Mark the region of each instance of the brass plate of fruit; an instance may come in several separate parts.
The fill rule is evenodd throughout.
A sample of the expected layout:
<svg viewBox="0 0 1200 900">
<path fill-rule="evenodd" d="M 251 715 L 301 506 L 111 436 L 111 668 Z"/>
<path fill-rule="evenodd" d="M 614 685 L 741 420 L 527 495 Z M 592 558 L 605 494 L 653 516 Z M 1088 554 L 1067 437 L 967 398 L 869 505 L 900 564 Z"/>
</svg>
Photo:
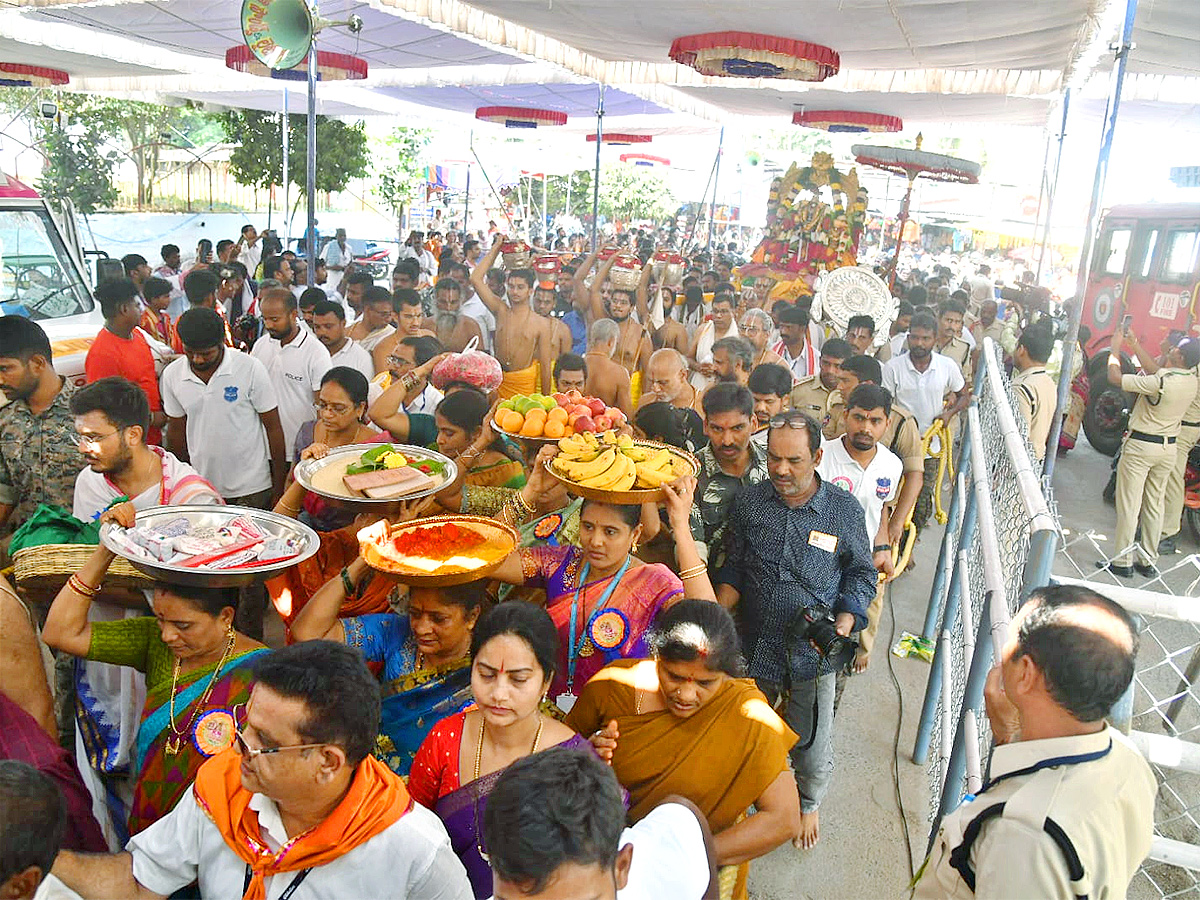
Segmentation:
<svg viewBox="0 0 1200 900">
<path fill-rule="evenodd" d="M 581 396 L 577 390 L 548 396 L 539 394 L 516 396 L 505 401 L 497 408 L 492 427 L 498 432 L 519 441 L 553 442 L 570 435 L 587 431 L 601 432 L 624 425 L 627 417 L 619 409 L 607 407 L 597 398 Z"/>
<path fill-rule="evenodd" d="M 573 494 L 606 503 L 629 505 L 664 501 L 663 485 L 684 477 L 698 475 L 699 463 L 690 453 L 672 446 L 649 441 L 635 440 L 626 435 L 617 436 L 610 431 L 599 435 L 589 434 L 575 435 L 559 440 L 559 453 L 546 463 L 547 470 Z"/>
</svg>

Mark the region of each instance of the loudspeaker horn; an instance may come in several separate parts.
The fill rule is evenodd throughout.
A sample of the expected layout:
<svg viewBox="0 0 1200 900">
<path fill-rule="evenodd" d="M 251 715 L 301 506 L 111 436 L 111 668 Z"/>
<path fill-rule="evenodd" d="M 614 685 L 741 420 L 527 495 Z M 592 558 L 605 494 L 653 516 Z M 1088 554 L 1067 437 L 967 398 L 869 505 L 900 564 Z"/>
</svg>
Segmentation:
<svg viewBox="0 0 1200 900">
<path fill-rule="evenodd" d="M 309 53 L 316 30 L 316 23 L 305 0 L 242 0 L 241 23 L 244 40 L 255 57 L 266 66 L 276 70 L 293 68 L 301 63 Z"/>
</svg>

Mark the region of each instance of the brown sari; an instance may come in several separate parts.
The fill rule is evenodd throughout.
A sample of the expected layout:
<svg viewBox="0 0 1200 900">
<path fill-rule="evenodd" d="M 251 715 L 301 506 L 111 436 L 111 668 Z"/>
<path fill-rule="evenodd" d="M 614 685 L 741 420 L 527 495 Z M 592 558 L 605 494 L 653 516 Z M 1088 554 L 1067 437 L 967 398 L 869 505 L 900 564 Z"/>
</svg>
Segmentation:
<svg viewBox="0 0 1200 900">
<path fill-rule="evenodd" d="M 731 679 L 691 717 L 683 719 L 666 710 L 636 713 L 635 671 L 638 666 L 655 666 L 653 660 L 617 660 L 600 671 L 587 683 L 565 723 L 581 734 L 592 734 L 615 718 L 621 735 L 612 761 L 615 774 L 630 794 L 629 820 L 636 823 L 669 795 L 677 794 L 691 800 L 706 816 L 714 835 L 734 825 L 747 809 L 788 766 L 788 751 L 798 738 L 768 704 L 752 679 Z"/>
</svg>

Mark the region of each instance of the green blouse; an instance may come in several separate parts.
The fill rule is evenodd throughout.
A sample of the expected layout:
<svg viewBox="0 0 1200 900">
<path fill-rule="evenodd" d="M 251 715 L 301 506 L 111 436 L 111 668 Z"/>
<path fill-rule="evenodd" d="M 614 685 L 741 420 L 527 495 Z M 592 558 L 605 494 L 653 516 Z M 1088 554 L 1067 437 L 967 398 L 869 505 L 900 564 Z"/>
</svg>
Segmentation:
<svg viewBox="0 0 1200 900">
<path fill-rule="evenodd" d="M 91 623 L 91 640 L 86 658 L 95 661 L 131 667 L 145 674 L 147 688 L 151 689 L 159 684 L 171 680 L 173 672 L 174 657 L 163 642 L 157 620 L 153 617 L 138 617 L 124 620 L 95 622 Z"/>
</svg>

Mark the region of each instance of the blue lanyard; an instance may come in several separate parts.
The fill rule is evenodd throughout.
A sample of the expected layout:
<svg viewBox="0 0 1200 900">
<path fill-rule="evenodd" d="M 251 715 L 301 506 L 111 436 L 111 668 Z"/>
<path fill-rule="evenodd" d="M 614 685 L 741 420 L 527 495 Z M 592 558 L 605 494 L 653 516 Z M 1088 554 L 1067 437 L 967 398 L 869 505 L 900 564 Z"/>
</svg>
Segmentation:
<svg viewBox="0 0 1200 900">
<path fill-rule="evenodd" d="M 576 645 L 577 614 L 579 601 L 590 570 L 590 563 L 585 563 L 580 575 L 577 589 L 573 597 L 570 614 L 567 692 L 572 693 L 577 656 L 587 638 L 586 632 Z M 611 579 L 610 583 L 597 602 L 595 609 L 603 609 L 622 578 L 630 566 L 631 558 L 628 554 L 620 570 Z"/>
</svg>

